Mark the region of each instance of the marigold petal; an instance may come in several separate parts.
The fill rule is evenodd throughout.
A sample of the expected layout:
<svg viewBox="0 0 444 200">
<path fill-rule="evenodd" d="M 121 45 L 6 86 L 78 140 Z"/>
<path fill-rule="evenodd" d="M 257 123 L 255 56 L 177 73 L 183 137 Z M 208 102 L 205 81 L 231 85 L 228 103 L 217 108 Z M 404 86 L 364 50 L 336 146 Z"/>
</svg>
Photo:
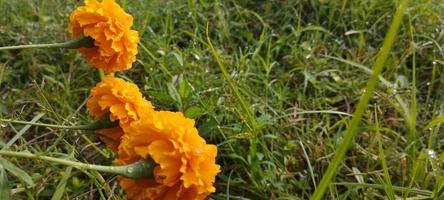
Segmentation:
<svg viewBox="0 0 444 200">
<path fill-rule="evenodd" d="M 112 128 L 106 129 L 101 129 L 99 132 L 100 138 L 105 144 L 115 152 L 119 151 L 118 150 L 118 147 L 120 143 L 122 137 L 124 133 L 121 127 L 116 127 Z"/>
</svg>

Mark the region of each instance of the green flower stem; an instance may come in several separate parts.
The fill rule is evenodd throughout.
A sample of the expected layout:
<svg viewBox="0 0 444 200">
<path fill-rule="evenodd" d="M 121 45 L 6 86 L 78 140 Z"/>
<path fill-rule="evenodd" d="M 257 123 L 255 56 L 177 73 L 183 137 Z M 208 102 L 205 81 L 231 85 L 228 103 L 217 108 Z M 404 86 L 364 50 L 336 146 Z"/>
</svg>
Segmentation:
<svg viewBox="0 0 444 200">
<path fill-rule="evenodd" d="M 333 177 L 336 173 L 339 166 L 342 162 L 345 154 L 352 143 L 364 113 L 372 96 L 374 89 L 378 82 L 379 76 L 382 71 L 385 62 L 388 56 L 403 18 L 404 13 L 408 6 L 410 0 L 401 0 L 389 29 L 384 40 L 382 47 L 372 69 L 373 72 L 368 81 L 365 91 L 360 100 L 354 113 L 349 127 L 344 134 L 344 137 L 341 145 L 340 145 L 322 178 L 310 199 L 313 200 L 318 200 L 322 199 L 326 190 L 330 185 Z"/>
<path fill-rule="evenodd" d="M 94 46 L 94 41 L 91 37 L 87 37 L 81 36 L 76 39 L 69 41 L 61 43 L 43 44 L 34 44 L 26 45 L 10 46 L 0 47 L 0 51 L 3 50 L 15 50 L 19 49 L 38 48 L 60 48 L 75 49 L 83 47 L 89 48 Z"/>
<path fill-rule="evenodd" d="M 141 178 L 153 178 L 153 172 L 155 165 L 154 161 L 150 159 L 144 160 L 139 161 L 129 165 L 119 166 L 108 166 L 88 164 L 80 162 L 73 161 L 57 158 L 46 156 L 38 155 L 27 152 L 19 152 L 0 150 L 0 155 L 3 156 L 16 157 L 23 158 L 36 159 L 50 162 L 65 165 L 74 167 L 83 170 L 92 170 L 114 174 L 123 176 L 134 179 Z"/>
<path fill-rule="evenodd" d="M 6 119 L 0 119 L 0 122 L 4 122 L 8 123 L 19 124 L 29 125 L 46 127 L 53 128 L 65 129 L 76 130 L 86 130 L 90 131 L 102 129 L 111 128 L 118 126 L 118 121 L 111 122 L 109 119 L 109 114 L 105 114 L 98 120 L 90 124 L 85 125 L 71 126 L 67 126 L 52 124 L 41 123 L 35 122 L 22 121 L 18 120 Z"/>
</svg>

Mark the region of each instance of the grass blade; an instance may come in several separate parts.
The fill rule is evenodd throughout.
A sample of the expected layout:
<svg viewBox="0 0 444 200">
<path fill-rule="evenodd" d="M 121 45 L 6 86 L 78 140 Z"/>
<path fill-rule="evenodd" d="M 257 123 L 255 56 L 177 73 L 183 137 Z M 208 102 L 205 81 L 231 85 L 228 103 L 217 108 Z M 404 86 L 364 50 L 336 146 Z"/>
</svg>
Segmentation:
<svg viewBox="0 0 444 200">
<path fill-rule="evenodd" d="M 444 122 L 444 115 L 442 115 L 434 119 L 426 126 L 425 130 L 430 129 Z"/>
<path fill-rule="evenodd" d="M 310 199 L 314 200 L 318 200 L 322 199 L 327 188 L 330 184 L 332 178 L 336 172 L 348 148 L 351 144 L 364 112 L 367 107 L 376 85 L 378 81 L 379 76 L 383 68 L 392 46 L 397 32 L 400 26 L 404 13 L 408 6 L 409 0 L 402 0 L 396 12 L 387 34 L 380 52 L 373 67 L 373 72 L 367 83 L 366 89 L 359 102 L 356 110 L 353 115 L 350 127 L 346 130 L 342 144 L 336 152 L 331 163 L 322 178 L 317 188 Z"/>
<path fill-rule="evenodd" d="M 391 181 L 391 177 L 390 176 L 389 171 L 385 157 L 385 153 L 383 147 L 381 134 L 379 125 L 378 116 L 379 115 L 375 114 L 375 125 L 377 136 L 378 144 L 378 148 L 379 154 L 378 156 L 380 160 L 381 164 L 383 168 L 385 185 L 385 191 L 388 197 L 388 199 L 393 200 L 395 199 L 395 195 L 393 190 L 393 186 Z"/>
<path fill-rule="evenodd" d="M 3 148 L 3 150 L 6 150 L 12 146 L 29 128 L 31 128 L 32 125 L 25 125 L 12 139 L 8 141 L 8 142 Z M 33 117 L 34 118 L 30 121 L 33 123 L 37 121 L 46 114 L 44 113 L 40 113 Z"/>
<path fill-rule="evenodd" d="M 233 82 L 231 79 L 229 74 L 225 66 L 220 59 L 218 54 L 216 50 L 213 46 L 209 36 L 208 33 L 208 24 L 207 27 L 207 38 L 208 46 L 212 52 L 213 56 L 217 63 L 221 71 L 231 90 L 235 95 L 240 104 L 242 109 L 246 116 L 242 116 L 248 119 L 249 121 L 249 125 L 251 130 L 256 130 L 257 126 L 257 123 L 255 118 L 252 114 L 246 101 L 239 91 L 237 87 Z"/>
<path fill-rule="evenodd" d="M 23 170 L 18 167 L 9 161 L 1 157 L 0 158 L 0 164 L 9 172 L 20 179 L 26 183 L 30 186 L 33 186 L 34 184 L 34 183 L 30 175 Z"/>
<path fill-rule="evenodd" d="M 2 165 L 0 165 L 0 197 L 5 200 L 12 199 L 10 191 L 10 183 L 7 177 L 6 172 Z"/>
<path fill-rule="evenodd" d="M 393 186 L 393 190 L 399 192 L 409 192 L 414 194 L 426 196 L 430 197 L 432 194 L 432 192 L 427 190 L 414 189 L 403 187 Z M 379 189 L 384 190 L 385 188 L 385 186 L 377 184 L 360 183 L 344 182 L 342 183 L 334 183 L 335 185 L 352 186 L 361 187 L 365 187 Z"/>
<path fill-rule="evenodd" d="M 66 186 L 68 179 L 71 175 L 71 174 L 73 167 L 71 166 L 69 167 L 67 167 L 64 173 L 63 177 L 60 181 L 56 188 L 56 190 L 53 195 L 51 199 L 52 200 L 59 200 L 63 198 L 63 196 Z"/>
</svg>

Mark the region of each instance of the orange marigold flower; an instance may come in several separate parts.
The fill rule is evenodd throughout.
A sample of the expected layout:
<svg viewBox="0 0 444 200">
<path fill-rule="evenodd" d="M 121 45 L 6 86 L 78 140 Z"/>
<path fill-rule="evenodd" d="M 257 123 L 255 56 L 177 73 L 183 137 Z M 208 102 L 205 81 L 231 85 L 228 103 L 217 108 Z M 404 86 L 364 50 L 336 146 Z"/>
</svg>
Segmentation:
<svg viewBox="0 0 444 200">
<path fill-rule="evenodd" d="M 119 127 L 99 130 L 100 137 L 113 151 L 117 151 L 123 131 L 120 127 L 123 127 L 127 126 L 131 123 L 141 118 L 141 116 L 150 116 L 150 113 L 154 112 L 154 109 L 151 103 L 143 97 L 138 88 L 135 84 L 110 76 L 106 76 L 102 82 L 98 83 L 95 87 L 91 89 L 91 96 L 87 102 L 87 107 L 91 115 L 93 115 L 96 119 L 100 119 L 104 114 L 109 113 L 111 121 L 119 120 Z"/>
<path fill-rule="evenodd" d="M 79 50 L 87 59 L 92 67 L 101 68 L 106 72 L 113 72 L 131 68 L 132 64 L 136 59 L 137 49 L 137 45 L 140 39 L 137 31 L 131 29 L 133 22 L 132 16 L 128 14 L 113 0 L 104 0 L 101 2 L 94 0 L 85 0 L 85 6 L 79 7 L 72 12 L 70 16 L 70 31 L 74 39 L 82 35 L 86 37 L 90 37 L 94 39 L 94 47 L 90 48 L 80 48 Z"/>
<path fill-rule="evenodd" d="M 110 120 L 113 121 L 118 120 L 122 127 L 134 121 L 139 120 L 144 113 L 154 112 L 154 108 L 150 102 L 144 98 L 137 85 L 112 76 L 106 76 L 102 82 L 98 83 L 95 87 L 91 89 L 91 96 L 87 102 L 87 107 L 91 115 L 92 115 L 97 119 L 101 118 L 105 113 L 110 113 Z"/>
<path fill-rule="evenodd" d="M 125 190 L 131 199 L 199 199 L 203 199 L 215 190 L 213 185 L 215 177 L 221 168 L 214 162 L 217 154 L 217 149 L 215 145 L 206 144 L 205 140 L 198 135 L 198 131 L 194 126 L 194 120 L 184 117 L 182 113 L 174 112 L 161 111 L 157 112 L 148 119 L 144 118 L 133 123 L 124 129 L 124 134 L 118 149 L 118 158 L 114 161 L 120 165 L 133 163 L 141 159 L 152 158 L 158 165 L 154 170 L 154 179 L 142 179 L 136 180 L 120 177 L 120 184 Z"/>
</svg>

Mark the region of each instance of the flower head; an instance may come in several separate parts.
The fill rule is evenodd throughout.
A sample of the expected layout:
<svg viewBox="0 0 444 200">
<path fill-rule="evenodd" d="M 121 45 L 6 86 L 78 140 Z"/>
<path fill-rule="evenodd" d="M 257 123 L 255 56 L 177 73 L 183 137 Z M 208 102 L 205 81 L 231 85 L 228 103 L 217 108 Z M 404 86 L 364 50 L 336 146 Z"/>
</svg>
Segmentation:
<svg viewBox="0 0 444 200">
<path fill-rule="evenodd" d="M 194 120 L 184 117 L 182 113 L 162 111 L 156 113 L 148 119 L 143 118 L 124 129 L 124 134 L 118 149 L 118 158 L 115 162 L 120 165 L 132 163 L 138 160 L 150 157 L 159 165 L 154 169 L 154 179 L 143 179 L 135 180 L 122 177 L 119 179 L 121 185 L 127 192 L 128 196 L 133 199 L 203 199 L 211 193 L 215 191 L 213 184 L 216 176 L 221 168 L 214 162 L 217 154 L 217 149 L 215 145 L 206 144 L 205 140 L 199 136 L 197 130 L 194 126 Z"/>
<path fill-rule="evenodd" d="M 79 7 L 72 12 L 70 16 L 70 31 L 74 39 L 82 35 L 94 39 L 94 47 L 90 48 L 80 48 L 79 50 L 88 60 L 92 67 L 101 68 L 106 72 L 113 72 L 131 68 L 133 62 L 135 61 L 137 52 L 137 45 L 139 41 L 139 36 L 137 31 L 131 29 L 133 22 L 132 16 L 128 14 L 113 0 L 103 0 L 101 3 L 96 0 L 85 0 L 85 6 Z"/>
<path fill-rule="evenodd" d="M 110 113 L 110 120 L 112 121 L 119 120 L 120 125 L 126 125 L 134 121 L 139 120 L 144 113 L 154 112 L 154 109 L 151 103 L 145 99 L 135 84 L 125 81 L 122 79 L 110 76 L 106 76 L 102 82 L 98 83 L 95 87 L 91 89 L 91 96 L 87 102 L 87 107 L 91 115 L 98 119 L 107 113 Z"/>
<path fill-rule="evenodd" d="M 133 122 L 139 120 L 143 116 L 150 116 L 154 111 L 152 104 L 147 100 L 143 96 L 136 85 L 132 83 L 124 81 L 123 79 L 117 78 L 110 76 L 106 76 L 102 82 L 98 83 L 95 87 L 91 89 L 91 96 L 87 102 L 87 107 L 91 115 L 93 115 L 96 119 L 100 119 L 104 114 L 109 113 L 110 122 L 118 120 L 120 127 L 108 129 L 103 129 L 99 131 L 100 136 L 103 141 L 114 150 L 116 151 L 120 142 L 120 138 L 123 134 L 121 127 L 129 126 Z"/>
</svg>

